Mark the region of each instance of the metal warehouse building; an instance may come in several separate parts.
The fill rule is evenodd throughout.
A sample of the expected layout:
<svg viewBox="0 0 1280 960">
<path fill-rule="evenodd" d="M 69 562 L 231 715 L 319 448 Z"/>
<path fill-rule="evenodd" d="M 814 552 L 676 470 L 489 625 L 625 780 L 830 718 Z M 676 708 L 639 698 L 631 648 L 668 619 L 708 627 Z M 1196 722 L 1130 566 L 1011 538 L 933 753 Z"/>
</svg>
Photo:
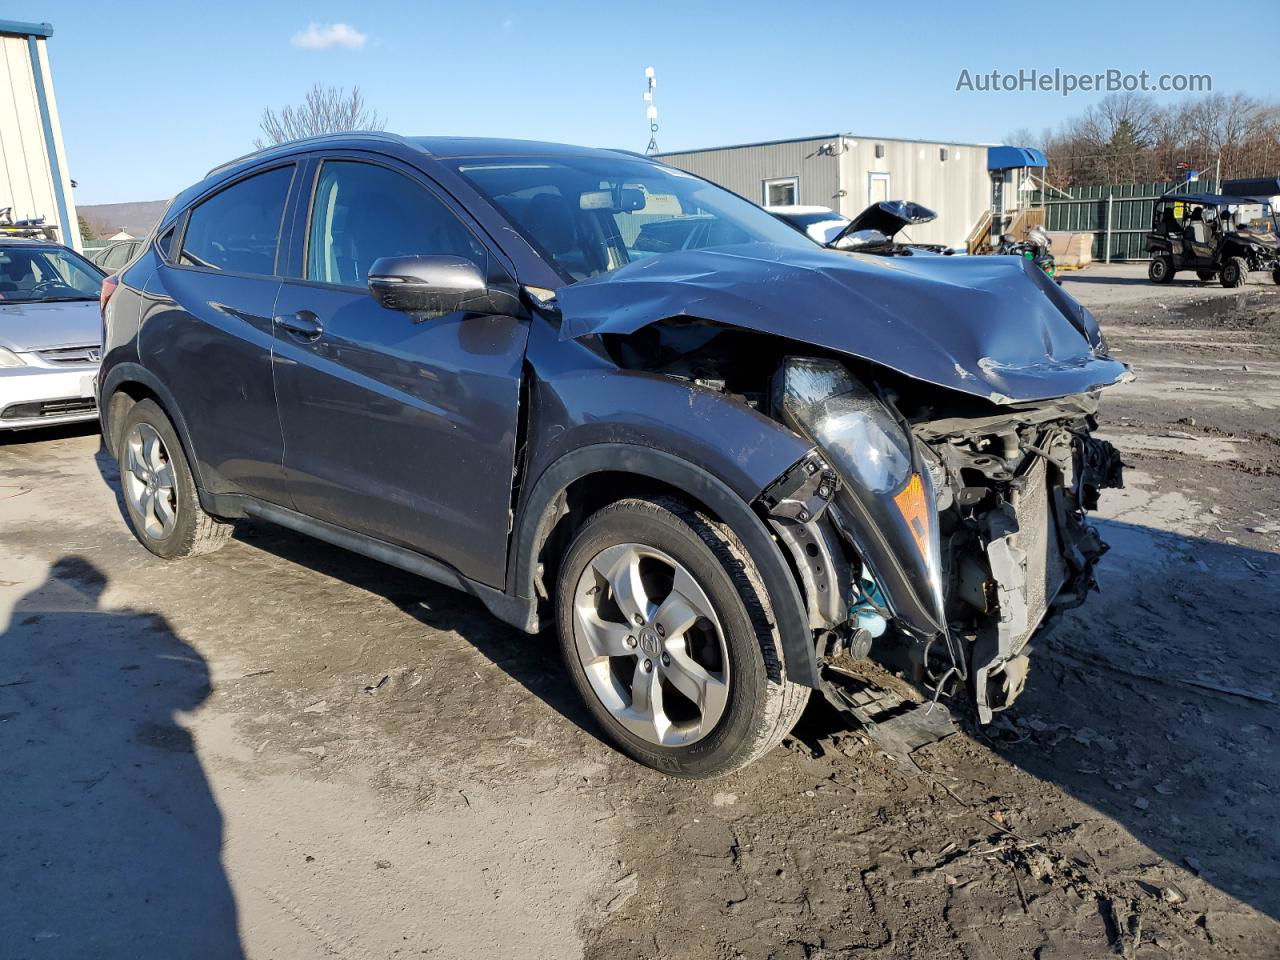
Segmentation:
<svg viewBox="0 0 1280 960">
<path fill-rule="evenodd" d="M 991 182 L 987 165 L 988 145 L 864 137 L 847 134 L 832 135 L 657 154 L 660 160 L 718 183 L 751 200 L 766 206 L 793 204 L 826 206 L 852 218 L 872 202 L 889 199 L 916 201 L 938 212 L 937 221 L 909 230 L 910 240 L 960 247 L 991 204 Z"/>
<path fill-rule="evenodd" d="M 0 66 L 8 94 L 0 97 L 0 208 L 11 207 L 13 220 L 44 216 L 49 223 L 58 224 L 58 240 L 80 249 L 81 241 L 65 150 L 61 135 L 46 42 L 53 32 L 51 25 L 0 20 Z"/>
</svg>

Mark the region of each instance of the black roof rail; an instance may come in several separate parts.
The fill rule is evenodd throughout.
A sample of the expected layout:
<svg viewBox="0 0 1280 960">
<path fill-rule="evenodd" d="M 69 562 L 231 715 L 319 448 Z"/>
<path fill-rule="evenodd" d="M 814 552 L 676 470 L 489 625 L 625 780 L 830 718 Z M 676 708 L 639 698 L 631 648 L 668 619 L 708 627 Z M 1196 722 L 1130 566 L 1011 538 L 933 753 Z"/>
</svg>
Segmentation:
<svg viewBox="0 0 1280 960">
<path fill-rule="evenodd" d="M 325 134 L 302 138 L 268 146 L 258 150 L 254 150 L 213 167 L 204 175 L 207 178 L 256 157 L 266 157 L 277 152 L 282 153 L 299 148 L 352 139 L 373 139 L 413 146 L 417 149 L 421 149 L 402 136 L 381 131 L 364 131 L 356 130 Z"/>
</svg>

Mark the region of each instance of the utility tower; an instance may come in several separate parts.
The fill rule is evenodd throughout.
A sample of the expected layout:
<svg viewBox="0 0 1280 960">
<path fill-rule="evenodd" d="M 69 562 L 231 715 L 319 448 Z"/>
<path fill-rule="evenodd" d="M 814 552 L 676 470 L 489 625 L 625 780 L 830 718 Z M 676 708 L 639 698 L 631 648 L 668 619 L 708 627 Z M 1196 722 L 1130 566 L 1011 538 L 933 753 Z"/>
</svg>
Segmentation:
<svg viewBox="0 0 1280 960">
<path fill-rule="evenodd" d="M 657 121 L 657 110 L 654 100 L 654 90 L 656 86 L 656 75 L 653 67 L 646 67 L 645 72 L 647 87 L 643 95 L 644 100 L 647 104 L 646 113 L 650 134 L 650 138 L 645 151 L 646 155 L 657 154 L 658 146 L 656 139 L 656 134 L 659 128 Z"/>
</svg>

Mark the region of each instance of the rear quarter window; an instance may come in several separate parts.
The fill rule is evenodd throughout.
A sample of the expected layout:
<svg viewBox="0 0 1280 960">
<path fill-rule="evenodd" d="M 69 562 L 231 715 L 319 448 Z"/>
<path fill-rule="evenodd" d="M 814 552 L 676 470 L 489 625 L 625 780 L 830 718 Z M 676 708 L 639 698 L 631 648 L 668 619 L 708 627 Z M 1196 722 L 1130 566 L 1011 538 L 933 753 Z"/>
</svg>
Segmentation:
<svg viewBox="0 0 1280 960">
<path fill-rule="evenodd" d="M 274 274 L 285 205 L 294 168 L 290 165 L 273 169 L 241 180 L 198 204 L 190 212 L 178 260 L 180 265 L 201 267 L 230 272 L 264 275 Z"/>
</svg>

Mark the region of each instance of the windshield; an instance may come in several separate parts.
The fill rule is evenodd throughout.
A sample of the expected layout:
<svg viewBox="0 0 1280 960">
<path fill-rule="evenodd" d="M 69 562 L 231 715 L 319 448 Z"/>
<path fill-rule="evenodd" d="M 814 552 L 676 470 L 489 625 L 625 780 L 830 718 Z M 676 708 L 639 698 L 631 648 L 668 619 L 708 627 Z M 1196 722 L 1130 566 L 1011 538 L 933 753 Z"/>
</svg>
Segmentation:
<svg viewBox="0 0 1280 960">
<path fill-rule="evenodd" d="M 675 168 L 621 156 L 597 157 L 469 159 L 458 162 L 457 171 L 506 215 L 538 252 L 568 278 L 579 280 L 614 270 L 629 263 L 670 252 L 751 243 L 766 243 L 812 249 L 813 241 L 755 205 L 723 189 Z"/>
<path fill-rule="evenodd" d="M 98 300 L 103 275 L 73 251 L 59 247 L 0 246 L 0 303 Z"/>
</svg>

